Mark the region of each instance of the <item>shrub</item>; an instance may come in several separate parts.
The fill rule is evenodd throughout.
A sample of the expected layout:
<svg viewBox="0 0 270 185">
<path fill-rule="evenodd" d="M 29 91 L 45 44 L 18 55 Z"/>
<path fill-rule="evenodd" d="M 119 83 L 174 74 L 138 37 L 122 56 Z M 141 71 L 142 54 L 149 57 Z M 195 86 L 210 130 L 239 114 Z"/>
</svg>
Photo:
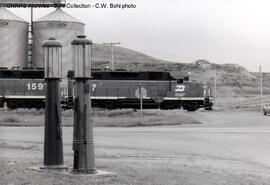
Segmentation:
<svg viewBox="0 0 270 185">
<path fill-rule="evenodd" d="M 16 117 L 10 116 L 6 116 L 2 118 L 2 122 L 12 122 L 12 123 L 16 122 L 20 122 L 20 120 Z"/>
</svg>

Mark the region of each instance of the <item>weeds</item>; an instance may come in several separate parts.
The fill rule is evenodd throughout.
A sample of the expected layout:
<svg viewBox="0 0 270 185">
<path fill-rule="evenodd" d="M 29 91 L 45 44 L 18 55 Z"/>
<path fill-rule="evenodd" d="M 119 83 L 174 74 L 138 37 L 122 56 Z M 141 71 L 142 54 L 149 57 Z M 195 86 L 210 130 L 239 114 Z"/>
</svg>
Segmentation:
<svg viewBox="0 0 270 185">
<path fill-rule="evenodd" d="M 104 110 L 100 109 L 93 109 L 92 118 L 94 126 L 101 127 L 127 127 L 148 126 L 171 125 L 194 124 L 201 123 L 184 111 L 176 110 L 143 110 L 143 117 L 144 118 L 140 119 L 140 114 L 137 110 L 135 113 L 133 109 Z M 0 110 L 2 115 L 0 118 L 0 126 L 44 126 L 44 111 L 38 110 L 18 109 L 16 110 L 8 111 Z M 62 112 L 62 126 L 73 126 L 73 110 L 66 110 Z"/>
<path fill-rule="evenodd" d="M 118 110 L 113 110 L 108 112 L 107 115 L 108 117 L 112 117 L 125 116 L 129 116 L 133 114 L 135 112 L 131 109 L 126 109 L 120 110 L 122 109 Z"/>
<path fill-rule="evenodd" d="M 21 121 L 16 117 L 8 116 L 4 116 L 6 117 L 3 117 L 0 121 L 5 122 L 16 123 Z"/>
</svg>

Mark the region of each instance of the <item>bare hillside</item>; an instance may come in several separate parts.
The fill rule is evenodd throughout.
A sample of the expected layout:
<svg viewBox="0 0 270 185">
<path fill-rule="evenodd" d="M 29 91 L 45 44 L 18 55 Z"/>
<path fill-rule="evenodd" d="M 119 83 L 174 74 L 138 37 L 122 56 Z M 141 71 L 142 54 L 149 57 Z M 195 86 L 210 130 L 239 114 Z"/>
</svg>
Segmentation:
<svg viewBox="0 0 270 185">
<path fill-rule="evenodd" d="M 247 71 L 244 67 L 236 64 L 219 64 L 211 63 L 206 60 L 199 60 L 192 63 L 173 62 L 161 60 L 155 58 L 133 50 L 121 47 L 114 47 L 115 64 L 115 68 L 131 70 L 135 71 L 142 70 L 155 70 L 170 71 L 173 75 L 178 76 L 184 73 L 190 72 L 191 80 L 203 81 L 213 86 L 213 78 L 214 70 L 216 71 L 216 75 L 218 91 L 218 96 L 231 96 L 235 97 L 242 96 L 246 97 L 254 95 L 259 93 L 259 74 L 257 73 Z M 107 46 L 100 44 L 95 44 L 93 48 L 93 58 L 94 62 L 93 67 L 102 69 L 110 65 L 111 57 L 111 48 Z M 264 93 L 270 93 L 270 73 L 264 73 L 263 75 Z"/>
</svg>

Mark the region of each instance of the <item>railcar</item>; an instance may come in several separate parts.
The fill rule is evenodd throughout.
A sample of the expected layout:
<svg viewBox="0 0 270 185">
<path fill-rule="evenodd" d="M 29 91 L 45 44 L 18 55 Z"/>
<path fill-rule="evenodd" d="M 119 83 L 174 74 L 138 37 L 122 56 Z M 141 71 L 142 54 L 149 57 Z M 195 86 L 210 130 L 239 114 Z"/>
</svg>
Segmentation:
<svg viewBox="0 0 270 185">
<path fill-rule="evenodd" d="M 204 83 L 190 82 L 188 76 L 184 76 L 176 79 L 168 72 L 152 71 L 142 72 L 120 71 L 92 71 L 91 89 L 91 94 L 92 106 L 95 107 L 112 109 L 117 108 L 134 108 L 136 109 L 140 107 L 140 102 L 139 87 L 143 93 L 144 91 L 143 100 L 143 108 L 177 109 L 182 108 L 189 111 L 194 111 L 202 107 L 208 110 L 212 110 L 212 103 L 210 95 L 207 92 L 207 88 Z M 69 100 L 72 100 L 73 95 L 72 93 L 73 83 L 69 82 Z M 69 72 L 68 76 L 71 81 L 73 73 Z"/>
<path fill-rule="evenodd" d="M 45 104 L 45 89 L 44 74 L 44 70 L 40 69 L 32 70 L 33 69 L 14 70 L 10 70 L 6 68 L 0 68 L 0 105 L 2 108 L 6 102 L 7 107 L 12 109 L 20 107 L 25 108 L 43 108 Z"/>
<path fill-rule="evenodd" d="M 120 108 L 132 108 L 136 109 L 140 107 L 140 101 L 139 88 L 141 88 L 143 103 L 143 108 L 177 109 L 182 108 L 189 111 L 194 111 L 202 107 L 211 111 L 212 107 L 211 98 L 207 93 L 205 83 L 190 82 L 187 75 L 179 78 L 174 78 L 169 72 L 151 71 L 145 72 L 117 71 L 93 71 L 90 85 L 92 106 L 94 107 L 111 109 Z M 44 79 L 44 69 L 24 69 L 20 70 L 0 69 L 0 106 L 3 107 L 5 103 L 7 107 L 12 109 L 21 107 L 24 108 L 43 108 L 45 104 L 45 91 L 46 85 Z M 74 72 L 70 71 L 67 76 L 66 84 L 62 82 L 61 89 L 61 101 L 63 108 L 72 108 L 73 104 L 73 86 L 74 82 L 72 78 Z"/>
</svg>

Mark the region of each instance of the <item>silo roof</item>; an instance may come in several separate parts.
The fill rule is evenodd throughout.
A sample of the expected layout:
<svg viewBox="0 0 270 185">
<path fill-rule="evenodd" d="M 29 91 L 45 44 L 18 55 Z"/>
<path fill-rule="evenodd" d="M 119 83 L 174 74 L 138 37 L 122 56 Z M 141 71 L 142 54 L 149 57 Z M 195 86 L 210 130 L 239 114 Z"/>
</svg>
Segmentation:
<svg viewBox="0 0 270 185">
<path fill-rule="evenodd" d="M 13 21 L 28 22 L 24 20 L 11 12 L 5 8 L 0 8 L 0 20 L 9 20 Z"/>
<path fill-rule="evenodd" d="M 57 21 L 72 22 L 84 24 L 82 22 L 65 12 L 59 8 L 49 14 L 35 21 L 35 22 L 52 21 Z"/>
</svg>

